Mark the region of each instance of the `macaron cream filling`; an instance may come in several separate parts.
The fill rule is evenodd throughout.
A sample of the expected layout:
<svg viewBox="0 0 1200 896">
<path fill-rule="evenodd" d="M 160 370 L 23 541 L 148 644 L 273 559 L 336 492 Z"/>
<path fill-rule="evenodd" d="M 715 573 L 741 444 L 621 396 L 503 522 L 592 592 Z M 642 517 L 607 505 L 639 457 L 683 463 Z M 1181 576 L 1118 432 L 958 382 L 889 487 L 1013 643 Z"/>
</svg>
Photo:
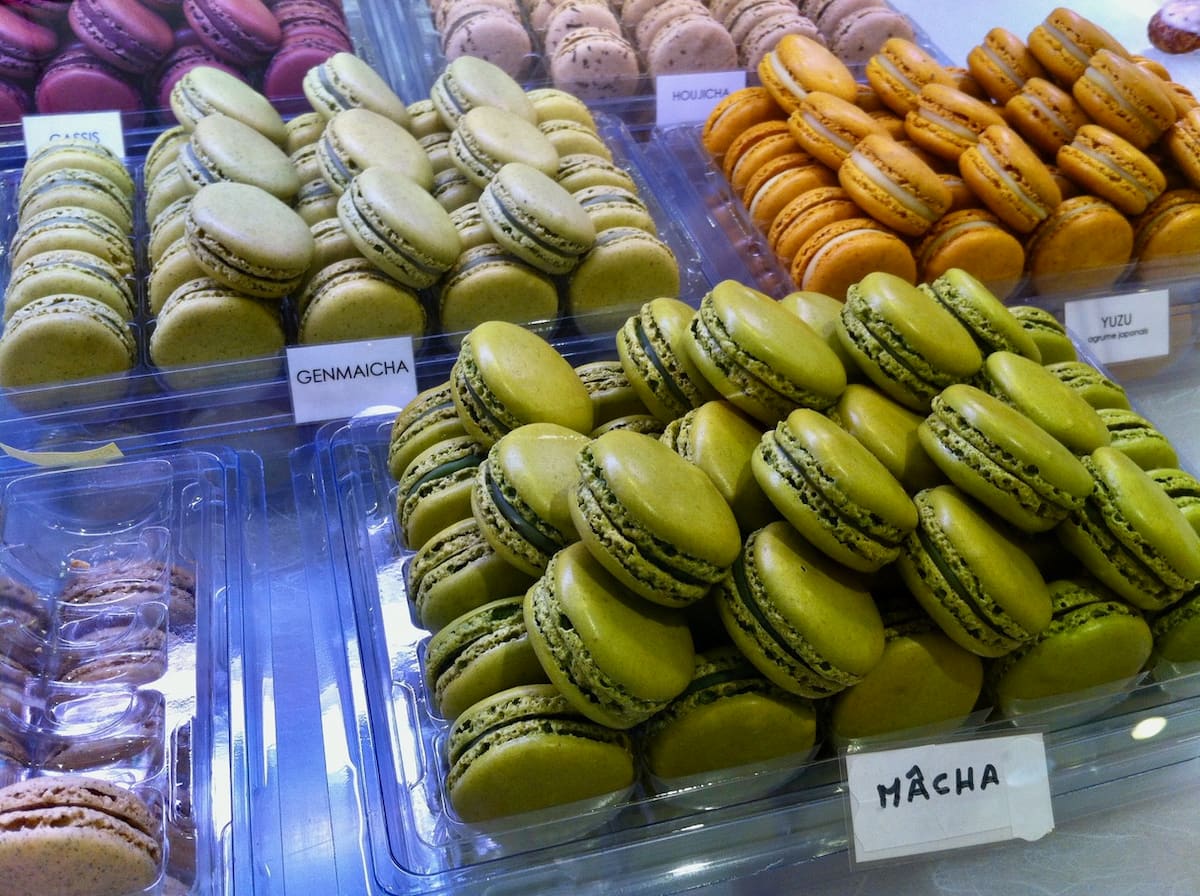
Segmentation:
<svg viewBox="0 0 1200 896">
<path fill-rule="evenodd" d="M 1010 193 L 1013 201 L 1019 206 L 1022 216 L 1035 220 L 1040 220 L 1046 216 L 1046 209 L 1019 180 L 1010 174 L 1003 160 L 998 158 L 985 142 L 981 141 L 975 144 L 975 148 L 988 172 Z"/>
<path fill-rule="evenodd" d="M 914 192 L 905 189 L 893 178 L 884 173 L 876 164 L 863 153 L 856 149 L 850 154 L 849 163 L 863 173 L 872 185 L 895 200 L 908 211 L 927 221 L 933 221 L 940 216 L 940 211 L 924 202 Z"/>
<path fill-rule="evenodd" d="M 1119 162 L 1110 154 L 1093 148 L 1077 138 L 1071 145 L 1071 150 L 1080 154 L 1102 169 L 1106 179 L 1124 184 L 1138 194 L 1148 204 L 1158 197 L 1161 191 L 1145 177 L 1139 177 L 1137 171 Z"/>
<path fill-rule="evenodd" d="M 564 538 L 553 527 L 546 524 L 539 526 L 537 516 L 527 504 L 511 489 L 506 490 L 493 473 L 491 462 L 481 465 L 478 474 L 491 506 L 503 520 L 521 539 L 534 547 L 544 560 L 564 545 Z"/>
</svg>

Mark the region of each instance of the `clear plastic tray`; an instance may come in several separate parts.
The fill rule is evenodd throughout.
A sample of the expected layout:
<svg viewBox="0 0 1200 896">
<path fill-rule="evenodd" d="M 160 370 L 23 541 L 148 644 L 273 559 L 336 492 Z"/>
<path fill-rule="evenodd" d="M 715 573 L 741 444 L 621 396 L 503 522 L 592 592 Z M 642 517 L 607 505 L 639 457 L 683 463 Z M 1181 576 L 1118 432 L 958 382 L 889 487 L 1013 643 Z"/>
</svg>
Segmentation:
<svg viewBox="0 0 1200 896">
<path fill-rule="evenodd" d="M 214 895 L 248 891 L 249 867 L 233 868 L 231 858 L 248 850 L 244 699 L 240 694 L 245 657 L 241 613 L 251 574 L 244 550 L 256 543 L 262 473 L 251 455 L 183 450 L 122 458 L 105 463 L 57 469 L 15 468 L 0 475 L 0 579 L 34 621 L 21 626 L 10 616 L 0 628 L 0 653 L 24 673 L 20 690 L 7 692 L 0 729 L 24 748 L 0 759 L 0 779 L 4 784 L 33 777 L 72 774 L 101 778 L 138 792 L 159 815 L 164 849 L 163 877 L 146 893 L 183 892 Z"/>
<path fill-rule="evenodd" d="M 428 636 L 413 619 L 404 584 L 405 552 L 392 521 L 395 492 L 385 464 L 392 417 L 369 416 L 322 428 L 303 480 L 307 488 L 315 477 L 333 532 L 345 539 L 346 570 L 333 572 L 327 586 L 336 591 L 337 610 L 314 618 L 314 627 L 341 623 L 330 639 L 345 641 L 342 730 L 327 729 L 328 744 L 351 750 L 349 765 L 357 770 L 355 797 L 362 802 L 356 828 L 342 833 L 342 847 L 360 850 L 374 881 L 370 892 L 392 894 L 459 890 L 504 892 L 603 882 L 627 892 L 664 892 L 712 882 L 775 864 L 800 863 L 846 849 L 840 764 L 829 748 L 812 761 L 797 756 L 792 768 L 746 769 L 664 790 L 644 781 L 619 806 L 579 807 L 486 828 L 464 825 L 447 809 L 441 789 L 447 723 L 431 712 L 422 682 L 422 652 Z M 1132 683 L 1126 693 L 1099 706 L 1086 694 L 1077 708 L 1069 698 L 1060 707 L 1066 724 L 1029 724 L 1047 736 L 1057 815 L 1089 810 L 1098 787 L 1119 786 L 1124 778 L 1195 750 L 1200 733 L 1200 704 L 1181 678 L 1166 682 Z M 1169 719 L 1164 731 L 1149 742 L 1131 740 L 1131 729 L 1150 713 Z M 971 717 L 968 729 L 980 734 L 1010 730 L 1012 722 Z"/>
</svg>

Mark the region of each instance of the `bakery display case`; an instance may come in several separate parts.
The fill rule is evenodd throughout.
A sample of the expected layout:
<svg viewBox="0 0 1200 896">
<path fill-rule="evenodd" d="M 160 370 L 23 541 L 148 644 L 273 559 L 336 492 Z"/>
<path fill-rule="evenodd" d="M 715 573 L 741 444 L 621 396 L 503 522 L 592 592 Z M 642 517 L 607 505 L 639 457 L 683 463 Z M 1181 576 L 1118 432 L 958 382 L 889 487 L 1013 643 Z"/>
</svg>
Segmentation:
<svg viewBox="0 0 1200 896">
<path fill-rule="evenodd" d="M 84 773 L 126 788 L 150 806 L 161 851 L 144 894 L 365 894 L 560 892 L 759 892 L 763 889 L 1015 892 L 1033 887 L 1064 894 L 1085 881 L 1098 892 L 1153 893 L 1200 887 L 1190 852 L 1198 819 L 1191 794 L 1200 774 L 1200 666 L 1155 658 L 1121 681 L 1057 697 L 1007 701 L 1002 712 L 984 698 L 959 722 L 848 742 L 834 735 L 824 703 L 817 708 L 816 743 L 778 759 L 663 782 L 638 763 L 631 783 L 615 792 L 505 820 L 464 822 L 452 804 L 448 782 L 455 723 L 442 712 L 427 680 L 431 635 L 410 595 L 413 557 L 397 517 L 398 481 L 388 462 L 393 422 L 408 394 L 326 421 L 297 422 L 286 352 L 162 371 L 152 362 L 147 154 L 172 120 L 167 109 L 145 108 L 124 113 L 125 163 L 136 187 L 131 224 L 134 364 L 124 373 L 4 391 L 0 396 L 0 572 L 5 605 L 30 604 L 0 619 L 4 666 L 18 665 L 20 690 L 0 712 L 0 783 Z M 1033 843 L 1019 840 L 874 864 L 856 861 L 846 753 L 1015 735 L 1041 735 L 1055 830 Z M 652 81 L 639 70 L 618 97 L 605 90 L 588 98 L 597 133 L 679 267 L 679 298 L 692 308 L 727 279 L 779 300 L 799 286 L 702 138 L 702 121 L 656 125 Z M 1200 289 L 1195 258 L 1184 256 L 1153 265 L 1128 264 L 1088 282 L 1070 274 L 1013 283 L 1004 300 L 1035 307 L 1070 325 L 1076 351 L 1123 388 L 1133 406 L 1171 441 L 1182 469 L 1197 471 Z M 425 0 L 395 3 L 340 3 L 352 49 L 411 106 L 430 97 L 435 80 L 459 49 Z M 614 334 L 636 306 L 580 314 L 557 312 L 526 324 L 573 365 L 619 360 Z M 944 65 L 960 64 L 986 31 L 961 4 L 894 1 L 885 10 L 904 19 L 918 44 Z M 1129 306 L 1153 308 L 1162 348 L 1145 357 L 1111 357 L 1088 321 L 1114 294 Z M 1195 59 L 1143 47 L 1153 3 L 1080 8 L 1189 88 L 1200 89 Z M 19 225 L 18 193 L 25 153 L 17 126 L 0 124 L 0 244 L 9 247 Z M 466 329 L 447 328 L 413 339 L 412 385 L 421 391 L 447 381 Z M 554 83 L 553 41 L 525 16 L 529 50 L 516 53 L 524 89 Z M 1050 8 L 1022 2 L 995 14 L 996 23 L 1027 34 Z M 310 111 L 303 96 L 272 97 L 284 120 Z M 290 309 L 283 323 L 293 344 L 299 323 Z M 0 285 L 17 266 L 0 256 Z"/>
</svg>

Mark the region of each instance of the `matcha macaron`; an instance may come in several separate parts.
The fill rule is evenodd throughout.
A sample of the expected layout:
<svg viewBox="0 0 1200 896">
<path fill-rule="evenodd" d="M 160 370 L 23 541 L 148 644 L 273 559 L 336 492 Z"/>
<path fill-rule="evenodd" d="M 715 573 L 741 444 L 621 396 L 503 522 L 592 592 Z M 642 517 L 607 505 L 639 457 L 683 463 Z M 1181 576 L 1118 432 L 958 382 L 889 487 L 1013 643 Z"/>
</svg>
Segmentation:
<svg viewBox="0 0 1200 896">
<path fill-rule="evenodd" d="M 394 419 L 390 430 L 387 457 L 388 470 L 393 479 L 399 480 L 414 457 L 426 448 L 444 438 L 465 433 L 451 396 L 449 380 L 422 390 L 399 411 Z"/>
<path fill-rule="evenodd" d="M 688 330 L 696 310 L 677 298 L 660 297 L 644 303 L 638 311 L 627 319 L 616 335 L 617 354 L 629 381 L 649 411 L 665 423 L 669 422 L 719 395 L 692 361 L 686 348 Z"/>
<path fill-rule="evenodd" d="M 596 242 L 596 229 L 591 219 L 572 195 L 549 175 L 531 165 L 514 161 L 505 164 L 488 180 L 479 199 L 479 206 L 484 221 L 495 241 L 519 258 L 536 268 L 550 274 L 567 274 Z"/>
<path fill-rule="evenodd" d="M 399 479 L 396 501 L 396 520 L 405 545 L 416 551 L 440 531 L 453 523 L 471 516 L 471 492 L 477 471 L 486 456 L 485 450 L 470 436 L 459 434 L 434 443 L 414 457 Z"/>
<path fill-rule="evenodd" d="M 1008 351 L 1040 362 L 1041 355 L 1033 336 L 1025 330 L 1021 323 L 989 288 L 968 272 L 959 268 L 951 268 L 927 285 L 926 290 L 970 332 L 984 355 L 1001 350 Z"/>
</svg>

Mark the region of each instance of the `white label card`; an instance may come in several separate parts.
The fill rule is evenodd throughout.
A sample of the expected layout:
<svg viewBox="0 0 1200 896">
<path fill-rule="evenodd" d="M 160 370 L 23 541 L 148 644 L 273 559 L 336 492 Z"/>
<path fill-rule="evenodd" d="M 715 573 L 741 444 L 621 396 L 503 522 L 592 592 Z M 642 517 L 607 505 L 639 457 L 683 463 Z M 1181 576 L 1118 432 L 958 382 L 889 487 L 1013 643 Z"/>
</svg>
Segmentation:
<svg viewBox="0 0 1200 896">
<path fill-rule="evenodd" d="M 704 121 L 715 105 L 730 94 L 746 86 L 746 71 L 729 71 L 657 76 L 656 81 L 656 125 L 663 126 Z"/>
<path fill-rule="evenodd" d="M 125 158 L 124 136 L 120 113 L 113 111 L 64 114 L 27 116 L 22 119 L 26 156 L 30 155 L 50 140 L 67 137 L 90 140 L 106 146 L 119 158 Z"/>
<path fill-rule="evenodd" d="M 1064 305 L 1065 324 L 1102 364 L 1165 356 L 1170 352 L 1170 316 L 1169 293 L 1166 289 L 1072 301 Z"/>
<path fill-rule="evenodd" d="M 289 385 L 296 424 L 352 417 L 368 408 L 381 406 L 402 407 L 417 394 L 412 337 L 396 337 L 387 339 L 287 347 L 287 358 Z"/>
<path fill-rule="evenodd" d="M 1029 841 L 1039 839 L 1054 828 L 1044 744 L 1040 734 L 1024 734 L 847 754 L 846 763 L 853 860 L 864 863 L 1018 838 Z"/>
</svg>

